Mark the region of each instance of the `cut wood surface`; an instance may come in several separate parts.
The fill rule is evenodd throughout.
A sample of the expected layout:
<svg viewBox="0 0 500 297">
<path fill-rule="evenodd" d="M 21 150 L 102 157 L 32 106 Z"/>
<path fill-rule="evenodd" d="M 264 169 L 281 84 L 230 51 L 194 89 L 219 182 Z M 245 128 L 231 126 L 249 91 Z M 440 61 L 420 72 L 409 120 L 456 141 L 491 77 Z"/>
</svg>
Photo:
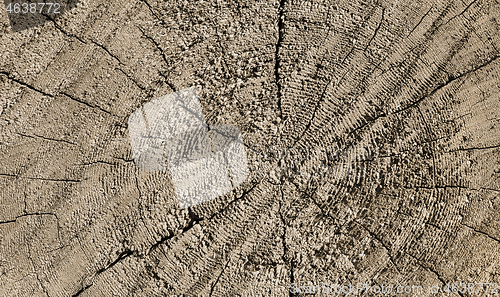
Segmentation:
<svg viewBox="0 0 500 297">
<path fill-rule="evenodd" d="M 493 292 L 477 291 L 430 293 L 427 287 L 458 283 L 500 283 L 500 2 L 492 0 L 403 1 L 230 1 L 82 0 L 71 10 L 40 25 L 12 33 L 4 7 L 1 12 L 0 49 L 0 296 L 302 296 L 324 284 L 339 285 L 423 286 L 422 294 L 404 293 L 397 296 L 497 296 Z M 185 209 L 180 208 L 169 171 L 147 172 L 135 166 L 128 134 L 128 117 L 142 105 L 164 95 L 195 86 L 207 124 L 233 124 L 241 130 L 251 173 L 243 184 L 222 197 Z M 340 295 L 375 296 L 381 295 L 365 290 Z"/>
</svg>

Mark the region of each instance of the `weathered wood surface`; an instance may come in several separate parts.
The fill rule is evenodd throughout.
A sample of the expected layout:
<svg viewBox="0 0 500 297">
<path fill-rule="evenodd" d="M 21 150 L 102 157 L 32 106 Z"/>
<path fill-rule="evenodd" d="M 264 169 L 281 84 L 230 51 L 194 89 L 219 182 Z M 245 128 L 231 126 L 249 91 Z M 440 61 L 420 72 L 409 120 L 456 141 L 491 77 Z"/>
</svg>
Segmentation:
<svg viewBox="0 0 500 297">
<path fill-rule="evenodd" d="M 500 15 L 500 3 L 491 0 L 457 1 L 244 1 L 85 1 L 58 19 L 20 32 L 10 33 L 4 11 L 0 48 L 0 296 L 289 296 L 290 284 L 329 284 L 440 285 L 450 282 L 500 282 Z M 242 131 L 252 174 L 235 192 L 186 210 L 179 209 L 168 173 L 137 170 L 132 160 L 127 127 L 128 116 L 144 102 L 193 85 L 197 88 L 207 122 L 236 124 Z M 314 174 L 323 159 L 319 154 L 303 160 L 299 174 L 281 178 L 274 173 L 285 166 L 272 158 L 265 162 L 256 152 L 271 148 L 341 148 L 343 157 L 326 163 L 332 169 L 329 175 Z"/>
</svg>

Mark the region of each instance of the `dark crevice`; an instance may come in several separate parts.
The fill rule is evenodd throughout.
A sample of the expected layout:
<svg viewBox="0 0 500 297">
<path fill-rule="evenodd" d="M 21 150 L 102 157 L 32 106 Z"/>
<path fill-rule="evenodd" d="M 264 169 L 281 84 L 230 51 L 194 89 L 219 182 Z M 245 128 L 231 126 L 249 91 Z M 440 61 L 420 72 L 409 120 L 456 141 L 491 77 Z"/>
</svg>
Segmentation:
<svg viewBox="0 0 500 297">
<path fill-rule="evenodd" d="M 88 163 L 84 163 L 81 165 L 86 166 L 90 166 L 98 164 L 104 164 L 112 166 L 118 166 L 121 164 L 117 163 L 113 163 L 99 160 L 97 161 L 96 161 Z"/>
<path fill-rule="evenodd" d="M 384 20 L 385 10 L 385 8 L 382 8 L 381 19 L 379 23 L 372 36 L 368 42 L 364 50 L 365 53 L 371 43 L 375 38 Z"/>
<path fill-rule="evenodd" d="M 27 244 L 27 257 L 30 261 L 33 267 L 33 272 L 43 291 L 46 295 L 46 296 L 50 297 L 50 295 L 48 293 L 47 289 L 44 285 L 37 271 L 34 259 L 33 258 L 31 252 L 31 248 L 29 244 Z"/>
<path fill-rule="evenodd" d="M 407 37 L 411 35 L 417 27 L 421 24 L 425 17 L 429 14 L 433 7 L 432 5 L 431 7 L 423 16 L 420 20 L 409 33 L 407 36 Z"/>
<path fill-rule="evenodd" d="M 446 82 L 440 85 L 436 88 L 427 94 L 422 96 L 417 100 L 405 107 L 399 110 L 393 112 L 388 115 L 396 114 L 407 110 L 415 106 L 425 99 L 433 95 L 437 92 L 451 83 L 457 80 L 483 68 L 487 66 L 497 60 L 500 56 L 500 55 L 488 59 L 486 63 L 472 69 L 464 72 L 454 77 L 450 77 Z M 327 88 L 331 81 L 329 81 L 326 85 L 325 89 L 314 109 L 313 116 L 306 127 L 303 131 L 301 135 L 297 138 L 293 145 L 294 146 L 301 140 L 309 129 L 315 116 L 317 110 L 320 104 L 323 100 L 323 97 Z M 376 119 L 387 117 L 387 114 L 381 114 L 362 125 L 363 127 L 378 120 Z M 349 132 L 348 136 L 349 135 L 362 127 L 358 127 L 353 131 Z M 345 57 L 347 58 L 354 48 L 353 46 L 350 53 Z M 341 65 L 344 63 L 345 59 L 344 60 Z"/>
<path fill-rule="evenodd" d="M 141 32 L 143 37 L 149 40 L 150 40 L 160 53 L 164 63 L 166 63 L 165 64 L 167 68 L 169 64 L 164 52 L 159 43 L 153 38 L 146 34 L 146 32 L 138 26 L 134 26 Z M 159 74 L 161 76 L 165 79 L 165 83 L 176 93 L 177 89 L 172 83 L 170 83 L 168 79 L 164 73 L 160 71 Z"/>
<path fill-rule="evenodd" d="M 479 150 L 484 150 L 491 149 L 500 148 L 500 144 L 498 145 L 491 146 L 479 147 L 461 148 L 453 150 L 448 151 L 447 153 L 462 151 Z"/>
<path fill-rule="evenodd" d="M 396 263 L 391 254 L 391 250 L 383 241 L 383 240 L 378 237 L 378 235 L 371 231 L 366 227 L 362 224 L 355 220 L 353 222 L 369 233 L 372 238 L 379 242 L 386 251 L 389 258 L 389 260 L 393 265 L 396 270 L 401 274 L 401 272 L 396 264 Z"/>
<path fill-rule="evenodd" d="M 210 297 L 213 295 L 214 290 L 225 270 L 228 266 L 229 263 L 231 259 L 229 255 L 229 258 L 227 261 L 221 272 L 218 276 L 216 280 L 211 287 L 210 293 L 209 296 Z"/>
<path fill-rule="evenodd" d="M 29 89 L 39 93 L 45 96 L 52 98 L 54 98 L 54 95 L 47 93 L 32 86 L 20 80 L 15 78 L 9 73 L 2 71 L 0 71 L 0 74 L 7 76 L 7 78 Z"/>
<path fill-rule="evenodd" d="M 55 214 L 51 213 L 31 213 L 29 214 L 25 214 L 17 216 L 14 220 L 12 220 L 0 222 L 0 224 L 3 223 L 10 223 L 18 221 L 16 220 L 23 217 L 33 216 L 40 215 L 38 216 L 48 215 L 56 217 L 57 220 L 57 216 Z"/>
<path fill-rule="evenodd" d="M 138 82 L 122 69 L 120 68 L 115 68 L 115 70 L 117 70 L 123 73 L 127 78 L 128 79 L 134 83 L 137 87 L 143 91 L 146 91 L 146 87 L 140 85 L 139 82 Z"/>
<path fill-rule="evenodd" d="M 171 239 L 177 235 L 177 234 L 173 233 L 165 237 L 163 237 L 157 242 L 150 247 L 148 254 L 152 251 L 156 249 L 157 247 Z"/>
<path fill-rule="evenodd" d="M 388 114 L 383 113 L 366 122 L 365 123 L 349 132 L 346 136 L 347 137 L 351 135 L 355 132 L 367 126 L 368 124 L 373 123 L 380 118 L 384 118 L 390 115 L 394 115 L 405 111 L 411 108 L 417 106 L 421 102 L 427 98 L 431 97 L 440 90 L 444 88 L 450 84 L 458 80 L 487 66 L 497 60 L 500 56 L 495 56 L 487 61 L 487 62 L 473 69 L 467 71 L 454 77 L 450 77 L 446 82 L 440 85 L 433 90 L 427 94 L 422 96 L 417 100 L 407 106 L 403 108 Z M 500 147 L 500 145 L 488 147 L 480 148 L 468 148 L 453 150 L 456 151 L 479 149 L 490 149 Z M 311 124 L 312 119 L 300 137 L 296 141 L 293 146 L 304 136 L 306 132 L 309 128 Z"/>
<path fill-rule="evenodd" d="M 15 78 L 10 74 L 6 72 L 0 70 L 0 74 L 7 76 L 7 78 L 29 89 L 51 98 L 55 98 L 55 96 L 51 94 L 47 93 L 28 84 L 20 80 Z M 75 101 L 85 105 L 91 108 L 96 108 L 104 112 L 113 116 L 116 116 L 114 115 L 108 111 L 98 106 L 95 106 L 88 103 L 80 100 L 71 95 L 64 92 L 60 92 L 60 94 L 64 95 Z"/>
<path fill-rule="evenodd" d="M 77 144 L 66 140 L 60 139 L 55 139 L 46 137 L 39 135 L 35 134 L 33 134 L 37 137 L 41 138 L 45 140 L 51 141 L 62 142 L 73 145 L 75 145 Z"/>
<path fill-rule="evenodd" d="M 79 41 L 84 44 L 88 44 L 83 39 L 78 36 L 67 32 L 49 15 L 45 13 L 42 13 L 43 16 L 54 24 L 54 27 L 64 34 L 65 35 L 69 37 L 77 39 Z"/>
<path fill-rule="evenodd" d="M 492 191 L 500 193 L 500 190 L 498 189 L 487 188 L 485 187 L 481 187 L 481 191 L 482 190 Z"/>
<path fill-rule="evenodd" d="M 65 182 L 76 183 L 81 182 L 87 180 L 85 179 L 80 180 L 68 179 L 57 179 L 45 178 L 29 177 L 21 176 L 10 174 L 0 173 L 0 176 L 10 177 L 23 179 L 36 180 L 48 181 L 59 182 Z"/>
<path fill-rule="evenodd" d="M 98 47 L 104 50 L 108 55 L 116 60 L 119 64 L 124 65 L 119 58 L 110 52 L 107 48 L 100 44 L 92 40 L 91 41 L 92 43 Z"/>
<path fill-rule="evenodd" d="M 187 232 L 194 227 L 195 224 L 200 222 L 200 221 L 204 220 L 196 215 L 192 210 L 188 208 L 188 215 L 190 219 L 188 223 L 182 228 L 180 233 L 176 234 L 177 233 L 173 233 L 168 236 L 162 238 L 157 242 L 151 246 L 150 251 L 152 251 L 162 244 L 163 244 L 169 240 L 176 236 L 184 233 Z"/>
<path fill-rule="evenodd" d="M 76 39 L 85 44 L 87 44 L 87 42 L 83 40 L 83 39 L 76 35 L 68 33 L 61 28 L 54 19 L 53 19 L 48 15 L 43 14 L 45 15 L 44 16 L 54 23 L 55 27 L 61 31 L 61 32 L 70 37 L 76 38 Z M 113 54 L 103 45 L 96 42 L 92 40 L 90 40 L 90 42 L 102 49 L 111 57 L 117 61 L 120 65 L 125 65 L 117 56 Z M 140 84 L 121 68 L 116 68 L 116 70 L 120 71 L 129 79 L 139 88 L 142 90 L 145 90 L 145 87 L 141 86 Z"/>
<path fill-rule="evenodd" d="M 91 108 L 95 109 L 96 108 L 110 115 L 115 116 L 117 116 L 108 111 L 96 105 L 93 105 L 79 99 L 65 92 L 60 92 L 60 94 L 64 95 L 72 100 Z"/>
<path fill-rule="evenodd" d="M 195 214 L 194 213 L 191 209 L 188 209 L 188 216 L 190 219 L 190 220 L 186 226 L 182 229 L 182 233 L 184 233 L 191 229 L 196 223 L 198 223 L 203 220 L 203 219 L 199 217 Z"/>
<path fill-rule="evenodd" d="M 282 204 L 285 198 L 284 197 L 283 186 L 280 186 L 281 198 L 280 202 L 279 200 L 279 205 L 278 214 L 283 225 L 283 233 L 281 237 L 283 250 L 282 260 L 284 264 L 289 266 L 290 280 L 290 284 L 294 283 L 295 282 L 294 271 L 294 264 L 293 259 L 286 259 L 289 257 L 294 257 L 291 255 L 289 255 L 289 251 L 288 247 L 286 243 L 286 239 L 287 225 L 284 217 L 282 211 Z M 289 297 L 294 296 L 295 296 L 295 293 L 291 292 L 291 290 L 289 290 Z"/>
<path fill-rule="evenodd" d="M 335 218 L 333 217 L 327 212 L 323 209 L 322 205 L 320 205 L 313 196 L 305 191 L 303 191 L 299 190 L 299 185 L 293 182 L 290 183 L 293 185 L 294 185 L 298 192 L 310 199 L 310 202 L 311 200 L 321 212 L 323 215 L 324 216 L 331 220 L 332 223 L 335 224 Z M 317 187 L 310 192 L 315 193 L 319 187 L 319 186 Z M 339 230 L 343 227 L 341 226 L 337 226 L 339 229 L 338 233 L 342 232 Z"/>
<path fill-rule="evenodd" d="M 451 18 L 443 24 L 439 25 L 436 29 L 440 27 L 444 26 L 450 22 L 451 21 L 458 17 L 463 15 L 473 4 L 477 2 L 477 0 L 475 0 L 471 2 L 463 11 L 456 15 Z"/>
<path fill-rule="evenodd" d="M 283 123 L 283 115 L 282 104 L 283 94 L 282 87 L 280 81 L 280 75 L 279 71 L 281 59 L 280 60 L 279 52 L 282 45 L 284 34 L 284 7 L 286 3 L 286 0 L 280 0 L 278 11 L 278 39 L 276 43 L 275 56 L 275 67 L 274 71 L 276 84 L 277 86 L 278 100 L 277 105 L 278 103 L 278 108 L 280 112 L 280 117 Z"/>
<path fill-rule="evenodd" d="M 236 198 L 227 204 L 227 206 L 217 213 L 213 214 L 209 219 L 210 220 L 214 218 L 218 213 L 221 213 L 228 209 L 231 205 L 238 201 L 242 199 L 257 187 L 260 183 L 261 182 L 258 182 L 253 185 L 247 190 L 242 193 L 241 196 Z"/>
<path fill-rule="evenodd" d="M 463 223 L 459 223 L 462 225 L 466 227 L 479 234 L 481 234 L 498 243 L 500 243 L 500 239 L 498 239 L 485 232 L 479 230 L 475 228 L 470 226 Z"/>
<path fill-rule="evenodd" d="M 117 61 L 120 65 L 125 65 L 116 55 L 112 54 L 110 50 L 108 49 L 103 45 L 96 42 L 92 40 L 89 41 L 92 43 L 103 50 L 111 57 Z M 140 84 L 121 68 L 115 68 L 115 70 L 117 70 L 121 72 L 139 88 L 142 90 L 145 90 L 145 87 L 141 86 Z M 84 40 L 79 37 L 75 35 L 66 33 L 65 31 L 61 29 L 57 23 L 54 20 L 47 16 L 52 22 L 54 22 L 55 26 L 59 29 L 65 34 L 71 37 L 73 37 L 85 44 L 87 44 Z"/>
<path fill-rule="evenodd" d="M 113 267 L 117 264 L 122 260 L 134 254 L 133 253 L 131 250 L 127 249 L 125 250 L 119 254 L 118 258 L 111 263 L 105 267 L 98 270 L 96 274 L 97 275 L 98 275 Z"/>
<path fill-rule="evenodd" d="M 33 135 L 28 135 L 21 133 L 19 133 L 15 132 L 19 135 L 24 137 L 33 138 L 39 138 L 50 141 L 61 142 L 73 145 L 75 145 L 77 144 L 66 140 L 50 138 L 35 134 L 32 136 Z"/>
<path fill-rule="evenodd" d="M 61 244 L 60 229 L 59 220 L 58 216 L 54 213 L 41 212 L 27 213 L 26 210 L 27 207 L 26 202 L 26 196 L 24 200 L 25 210 L 24 208 L 25 213 L 16 217 L 15 219 L 6 221 L 0 221 L 0 224 L 11 223 L 15 223 L 19 218 L 31 216 L 51 216 L 55 218 L 57 223 L 57 235 L 59 243 Z"/>
<path fill-rule="evenodd" d="M 120 157 L 112 157 L 115 159 L 121 160 L 121 161 L 130 163 L 135 161 L 132 159 L 127 159 Z"/>
<path fill-rule="evenodd" d="M 142 2 L 147 6 L 151 14 L 159 21 L 164 25 L 165 25 L 164 21 L 156 14 L 151 6 L 147 1 L 148 0 L 139 0 Z"/>
<path fill-rule="evenodd" d="M 200 223 L 202 221 L 207 221 L 213 219 L 217 214 L 221 213 L 226 210 L 229 206 L 239 200 L 240 200 L 253 190 L 259 183 L 257 183 L 246 191 L 239 197 L 235 199 L 228 203 L 228 205 L 218 212 L 214 213 L 211 217 L 207 218 L 202 218 L 197 215 L 188 207 L 188 214 L 190 221 L 186 225 L 181 231 L 181 232 L 177 234 L 173 233 L 168 236 L 162 238 L 157 242 L 150 247 L 149 251 L 152 251 L 162 244 L 163 244 L 174 237 L 185 233 L 192 229 L 196 223 Z"/>
<path fill-rule="evenodd" d="M 477 67 L 460 74 L 455 77 L 451 77 L 445 82 L 437 87 L 429 93 L 425 95 L 424 95 L 419 99 L 409 105 L 408 106 L 396 111 L 392 112 L 391 115 L 399 113 L 407 110 L 415 106 L 425 99 L 430 97 L 432 96 L 440 90 L 452 83 L 462 78 L 483 68 L 487 66 L 498 59 L 500 56 L 496 56 L 485 63 Z"/>
<path fill-rule="evenodd" d="M 73 295 L 72 296 L 72 297 L 76 297 L 80 295 L 86 290 L 92 286 L 94 284 L 89 284 L 91 285 L 88 285 L 84 287 L 83 287 L 77 292 Z"/>
<path fill-rule="evenodd" d="M 418 266 L 430 272 L 435 275 L 438 280 L 444 285 L 446 285 L 447 284 L 443 277 L 439 275 L 435 269 L 430 266 L 424 265 L 421 263 L 419 259 L 418 259 L 413 255 L 407 252 L 404 253 L 409 256 L 415 260 Z M 457 291 L 458 294 L 463 297 L 465 295 L 459 291 Z"/>
</svg>

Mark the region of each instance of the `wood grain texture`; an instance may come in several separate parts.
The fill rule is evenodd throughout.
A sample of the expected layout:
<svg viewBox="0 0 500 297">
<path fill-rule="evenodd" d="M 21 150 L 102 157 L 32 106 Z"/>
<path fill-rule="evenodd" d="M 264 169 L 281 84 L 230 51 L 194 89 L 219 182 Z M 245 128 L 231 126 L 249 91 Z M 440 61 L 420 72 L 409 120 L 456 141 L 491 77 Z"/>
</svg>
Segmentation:
<svg viewBox="0 0 500 297">
<path fill-rule="evenodd" d="M 290 292 L 290 285 L 352 284 L 423 285 L 481 282 L 500 283 L 500 3 L 492 0 L 454 1 L 214 1 L 85 1 L 59 18 L 19 32 L 10 32 L 6 12 L 2 12 L 0 33 L 0 296 L 303 296 Z M 134 165 L 128 134 L 127 119 L 139 106 L 160 96 L 195 85 L 207 124 L 234 124 L 242 131 L 251 174 L 241 186 L 224 196 L 187 209 L 180 209 L 169 172 L 144 172 Z M 287 152 L 282 159 L 265 155 L 279 150 Z M 294 174 L 279 175 L 288 166 Z M 331 152 L 341 152 L 338 158 L 331 158 Z"/>
</svg>

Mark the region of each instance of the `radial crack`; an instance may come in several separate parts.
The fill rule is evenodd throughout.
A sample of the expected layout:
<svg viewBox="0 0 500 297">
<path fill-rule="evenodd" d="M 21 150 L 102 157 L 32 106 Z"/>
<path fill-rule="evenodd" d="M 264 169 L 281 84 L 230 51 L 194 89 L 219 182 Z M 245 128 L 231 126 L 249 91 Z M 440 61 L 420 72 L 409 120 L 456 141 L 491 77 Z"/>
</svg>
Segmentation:
<svg viewBox="0 0 500 297">
<path fill-rule="evenodd" d="M 45 13 L 42 13 L 42 14 L 45 18 L 49 20 L 53 23 L 55 28 L 57 29 L 65 35 L 69 37 L 77 39 L 79 41 L 84 44 L 86 44 L 88 43 L 78 36 L 67 32 L 49 15 Z"/>
<path fill-rule="evenodd" d="M 362 224 L 355 220 L 353 222 L 361 227 L 370 234 L 370 236 L 379 242 L 386 251 L 390 261 L 398 272 L 399 273 L 401 274 L 401 272 L 395 262 L 391 254 L 391 251 L 386 245 L 376 234 L 371 231 L 366 227 Z"/>
<path fill-rule="evenodd" d="M 89 284 L 91 285 L 88 285 L 84 287 L 83 287 L 77 292 L 73 295 L 72 296 L 72 297 L 76 297 L 81 295 L 84 291 L 91 287 L 94 284 Z"/>
<path fill-rule="evenodd" d="M 288 248 L 286 244 L 286 239 L 287 225 L 282 213 L 282 204 L 284 200 L 284 197 L 283 186 L 280 186 L 281 198 L 279 202 L 279 207 L 278 212 L 281 222 L 282 220 L 283 226 L 283 233 L 281 237 L 283 248 L 283 253 L 282 258 L 283 262 L 289 266 L 290 280 L 290 284 L 294 283 L 295 282 L 294 275 L 294 269 L 293 260 L 288 260 L 287 257 L 288 252 Z M 293 296 L 296 295 L 290 291 L 292 290 L 289 290 L 289 296 Z"/>
<path fill-rule="evenodd" d="M 433 4 L 430 9 L 425 13 L 419 21 L 413 28 L 409 33 L 407 36 L 410 36 L 414 31 L 422 22 L 427 15 L 429 14 L 433 7 Z"/>
<path fill-rule="evenodd" d="M 279 74 L 280 62 L 279 51 L 282 45 L 284 34 L 284 7 L 286 3 L 286 0 L 280 0 L 278 11 L 278 38 L 276 43 L 275 56 L 275 67 L 274 71 L 277 88 L 278 98 L 278 108 L 280 112 L 280 117 L 283 121 L 282 100 L 282 87 L 280 81 L 280 72 Z"/>
<path fill-rule="evenodd" d="M 462 225 L 466 227 L 479 234 L 481 234 L 498 243 L 500 243 L 500 239 L 498 239 L 485 232 L 479 230 L 471 226 L 467 225 L 463 223 L 459 223 Z"/>
<path fill-rule="evenodd" d="M 134 254 L 133 253 L 131 250 L 127 249 L 120 253 L 119 255 L 117 259 L 116 259 L 105 267 L 102 268 L 97 271 L 96 275 L 98 275 L 113 267 L 117 264 L 122 260 Z"/>
<path fill-rule="evenodd" d="M 29 84 L 22 81 L 13 77 L 11 74 L 3 71 L 0 71 L 0 74 L 6 75 L 8 79 L 17 83 L 29 89 L 39 93 L 45 96 L 52 98 L 54 98 L 54 95 L 50 94 L 38 89 L 33 86 L 29 85 Z"/>
<path fill-rule="evenodd" d="M 218 276 L 216 280 L 211 287 L 210 293 L 209 296 L 210 297 L 212 296 L 215 288 L 224 272 L 231 260 L 231 258 L 232 257 L 228 256 L 229 259 L 227 261 L 221 272 Z"/>
<path fill-rule="evenodd" d="M 369 46 L 376 36 L 384 20 L 385 8 L 382 8 L 381 17 L 381 19 L 378 25 L 369 41 L 366 46 L 364 50 L 365 53 Z"/>
<path fill-rule="evenodd" d="M 90 104 L 75 97 L 65 92 L 59 92 L 63 95 L 69 98 L 74 101 L 87 106 L 88 107 L 95 109 L 97 108 L 97 109 L 101 110 L 101 111 L 113 116 L 117 116 L 111 113 L 111 112 L 104 109 L 99 106 Z"/>
<path fill-rule="evenodd" d="M 55 179 L 47 178 L 33 177 L 29 177 L 14 175 L 12 174 L 0 173 L 0 176 L 11 177 L 23 179 L 36 180 L 48 181 L 57 182 L 65 182 L 76 183 L 81 182 L 87 180 L 85 179 L 80 180 L 70 179 Z"/>
<path fill-rule="evenodd" d="M 30 135 L 20 133 L 16 133 L 19 135 L 24 137 L 33 138 L 39 138 L 50 141 L 61 142 L 73 145 L 75 145 L 77 144 L 66 140 L 61 139 L 57 139 L 46 137 L 39 135 L 36 134 Z"/>
</svg>

